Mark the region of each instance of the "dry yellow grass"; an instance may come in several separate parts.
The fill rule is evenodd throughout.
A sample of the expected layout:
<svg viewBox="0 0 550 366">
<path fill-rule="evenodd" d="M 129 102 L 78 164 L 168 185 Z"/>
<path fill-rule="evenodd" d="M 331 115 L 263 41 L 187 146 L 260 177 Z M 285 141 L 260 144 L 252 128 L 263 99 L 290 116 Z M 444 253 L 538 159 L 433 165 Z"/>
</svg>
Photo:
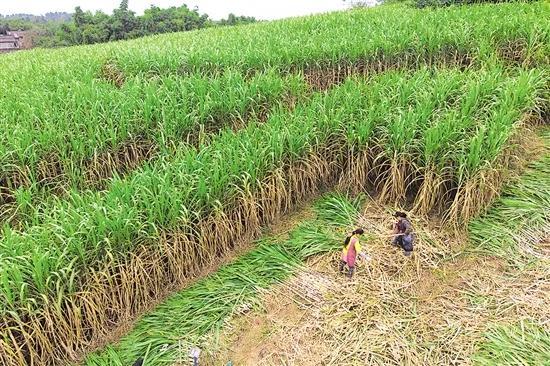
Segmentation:
<svg viewBox="0 0 550 366">
<path fill-rule="evenodd" d="M 222 334 L 213 335 L 204 361 L 209 365 L 224 365 L 230 360 L 237 365 L 466 365 L 471 364 L 471 357 L 488 327 L 494 324 L 511 324 L 521 320 L 529 320 L 547 327 L 550 322 L 550 316 L 547 310 L 550 305 L 550 263 L 543 260 L 523 270 L 510 267 L 504 260 L 487 256 L 469 256 L 463 253 L 464 243 L 438 228 L 436 224 L 418 220 L 414 221 L 419 238 L 413 258 L 405 258 L 398 249 L 391 247 L 385 238 L 391 219 L 386 209 L 371 202 L 360 222 L 372 236 L 367 243 L 367 252 L 373 259 L 361 264 L 354 279 L 350 281 L 336 271 L 338 252 L 312 258 L 304 270 L 290 280 L 265 294 L 262 309 L 243 311 L 228 322 Z"/>
</svg>

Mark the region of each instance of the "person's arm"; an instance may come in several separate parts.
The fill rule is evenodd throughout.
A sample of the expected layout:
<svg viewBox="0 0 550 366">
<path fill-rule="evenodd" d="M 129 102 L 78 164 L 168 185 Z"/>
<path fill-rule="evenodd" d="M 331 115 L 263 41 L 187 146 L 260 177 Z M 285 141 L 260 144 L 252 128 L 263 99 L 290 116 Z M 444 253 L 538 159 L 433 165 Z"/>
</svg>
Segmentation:
<svg viewBox="0 0 550 366">
<path fill-rule="evenodd" d="M 356 253 L 357 253 L 361 252 L 362 248 L 358 239 L 356 239 L 355 243 L 355 247 Z"/>
<path fill-rule="evenodd" d="M 357 252 L 359 257 L 364 260 L 367 261 L 371 259 L 369 255 L 363 251 L 363 248 L 360 243 L 358 239 L 356 245 L 356 252 Z"/>
<path fill-rule="evenodd" d="M 405 236 L 409 235 L 412 231 L 412 227 L 411 223 L 407 220 L 404 220 L 405 230 L 404 234 Z"/>
</svg>

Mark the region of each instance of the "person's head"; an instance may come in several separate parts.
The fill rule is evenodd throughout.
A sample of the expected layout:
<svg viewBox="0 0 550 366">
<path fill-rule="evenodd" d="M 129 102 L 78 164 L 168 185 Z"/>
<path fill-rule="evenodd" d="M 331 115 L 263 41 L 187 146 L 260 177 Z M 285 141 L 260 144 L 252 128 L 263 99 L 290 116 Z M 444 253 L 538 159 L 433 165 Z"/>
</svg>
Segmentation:
<svg viewBox="0 0 550 366">
<path fill-rule="evenodd" d="M 352 232 L 352 235 L 360 235 L 364 234 L 364 230 L 362 228 L 358 228 Z"/>
<path fill-rule="evenodd" d="M 407 218 L 407 216 L 405 212 L 398 211 L 397 210 L 393 216 L 397 218 Z"/>
</svg>

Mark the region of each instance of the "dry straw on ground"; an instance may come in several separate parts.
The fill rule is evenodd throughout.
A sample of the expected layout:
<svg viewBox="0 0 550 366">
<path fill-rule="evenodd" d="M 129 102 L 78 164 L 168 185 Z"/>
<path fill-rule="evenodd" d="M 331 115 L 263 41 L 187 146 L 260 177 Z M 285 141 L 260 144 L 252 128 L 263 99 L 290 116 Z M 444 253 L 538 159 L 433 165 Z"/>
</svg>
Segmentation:
<svg viewBox="0 0 550 366">
<path fill-rule="evenodd" d="M 419 239 L 414 256 L 410 259 L 404 257 L 398 249 L 392 248 L 382 236 L 387 234 L 390 221 L 384 209 L 370 204 L 361 222 L 372 236 L 367 242 L 367 251 L 373 260 L 362 263 L 354 279 L 350 281 L 336 271 L 338 254 L 332 253 L 312 258 L 305 269 L 276 290 L 267 292 L 263 299 L 264 308 L 235 316 L 228 324 L 220 338 L 212 338 L 207 365 L 219 365 L 231 360 L 237 365 L 438 365 L 468 365 L 485 331 L 493 324 L 513 324 L 525 320 L 548 325 L 550 320 L 547 310 L 550 303 L 550 267 L 547 262 L 539 262 L 535 266 L 523 271 L 509 267 L 504 260 L 488 256 L 467 256 L 461 253 L 461 246 L 457 239 L 424 221 L 415 221 Z"/>
</svg>

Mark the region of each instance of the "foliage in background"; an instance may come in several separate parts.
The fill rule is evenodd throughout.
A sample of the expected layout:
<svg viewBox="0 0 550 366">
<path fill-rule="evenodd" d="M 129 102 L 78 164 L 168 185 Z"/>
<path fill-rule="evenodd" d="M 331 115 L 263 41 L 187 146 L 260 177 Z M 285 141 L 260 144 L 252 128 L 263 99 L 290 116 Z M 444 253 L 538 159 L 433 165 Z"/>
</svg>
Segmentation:
<svg viewBox="0 0 550 366">
<path fill-rule="evenodd" d="M 431 7 L 442 7 L 454 5 L 470 5 L 486 3 L 501 3 L 510 2 L 510 0 L 416 0 L 416 6 L 420 8 Z M 533 0 L 522 0 L 522 2 L 533 2 Z"/>
<path fill-rule="evenodd" d="M 4 34 L 8 31 L 14 31 L 36 29 L 45 29 L 57 23 L 68 22 L 72 20 L 72 15 L 65 12 L 49 12 L 43 15 L 21 14 L 4 15 L 0 14 L 0 34 Z"/>
<path fill-rule="evenodd" d="M 254 17 L 238 16 L 231 13 L 228 18 L 217 21 L 211 20 L 207 14 L 200 14 L 197 8 L 191 9 L 185 4 L 178 7 L 161 8 L 153 5 L 140 16 L 138 16 L 128 8 L 128 0 L 123 0 L 118 8 L 113 10 L 112 16 L 101 11 L 93 13 L 89 11 L 84 12 L 78 5 L 73 14 L 63 13 L 49 13 L 43 16 L 36 16 L 25 14 L 6 16 L 0 15 L 0 34 L 10 31 L 23 30 L 32 30 L 39 35 L 35 42 L 37 46 L 46 47 L 53 47 L 100 43 L 118 40 L 132 39 L 154 34 L 179 32 L 215 26 L 228 26 L 251 23 L 256 21 Z"/>
</svg>

